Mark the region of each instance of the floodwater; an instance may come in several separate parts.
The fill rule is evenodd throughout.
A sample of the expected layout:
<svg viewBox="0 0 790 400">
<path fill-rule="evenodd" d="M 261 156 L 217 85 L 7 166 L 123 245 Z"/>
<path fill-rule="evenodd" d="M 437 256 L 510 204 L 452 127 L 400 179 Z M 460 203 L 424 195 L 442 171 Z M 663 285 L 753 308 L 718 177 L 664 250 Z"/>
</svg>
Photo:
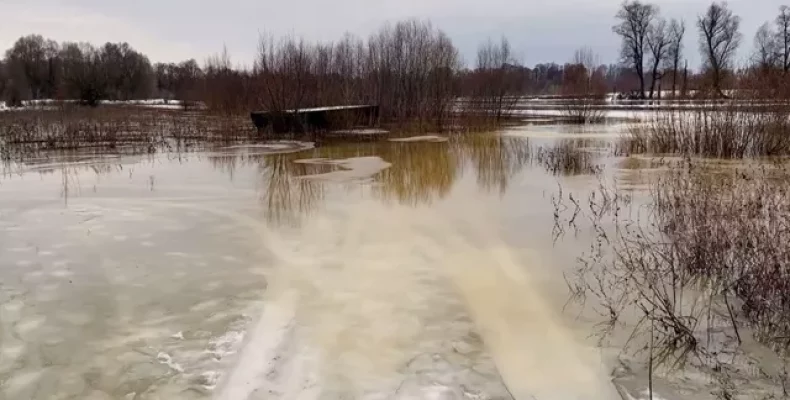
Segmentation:
<svg viewBox="0 0 790 400">
<path fill-rule="evenodd" d="M 612 363 L 590 337 L 589 325 L 563 309 L 569 297 L 563 273 L 572 269 L 583 242 L 554 243 L 552 194 L 560 188 L 592 189 L 599 181 L 583 167 L 563 168 L 565 158 L 549 157 L 536 161 L 535 148 L 563 143 L 587 154 L 583 159 L 615 175 L 632 176 L 634 169 L 604 155 L 623 126 L 598 126 L 582 132 L 570 127 L 551 125 L 515 128 L 506 132 L 445 140 L 434 136 L 397 141 L 297 149 L 292 145 L 238 146 L 191 153 L 146 155 L 55 155 L 4 165 L 0 187 L 0 399 L 617 399 L 611 380 Z"/>
</svg>

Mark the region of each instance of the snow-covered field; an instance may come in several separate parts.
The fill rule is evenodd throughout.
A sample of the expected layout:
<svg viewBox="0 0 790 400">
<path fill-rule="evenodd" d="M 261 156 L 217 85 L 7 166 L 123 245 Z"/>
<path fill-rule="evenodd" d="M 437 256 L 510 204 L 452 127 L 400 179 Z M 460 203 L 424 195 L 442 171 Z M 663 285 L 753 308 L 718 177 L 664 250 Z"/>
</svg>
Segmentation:
<svg viewBox="0 0 790 400">
<path fill-rule="evenodd" d="M 127 100 L 123 101 L 117 100 L 104 100 L 99 103 L 103 105 L 121 106 L 123 105 L 130 106 L 138 106 L 148 108 L 178 110 L 183 108 L 183 103 L 178 100 L 156 99 L 149 99 L 145 100 Z M 76 104 L 78 100 L 65 100 L 44 99 L 38 100 L 23 101 L 21 107 L 8 107 L 6 102 L 0 102 L 0 111 L 46 110 L 50 110 L 55 109 L 58 105 L 69 104 Z M 197 107 L 203 107 L 203 104 L 198 104 Z"/>
</svg>

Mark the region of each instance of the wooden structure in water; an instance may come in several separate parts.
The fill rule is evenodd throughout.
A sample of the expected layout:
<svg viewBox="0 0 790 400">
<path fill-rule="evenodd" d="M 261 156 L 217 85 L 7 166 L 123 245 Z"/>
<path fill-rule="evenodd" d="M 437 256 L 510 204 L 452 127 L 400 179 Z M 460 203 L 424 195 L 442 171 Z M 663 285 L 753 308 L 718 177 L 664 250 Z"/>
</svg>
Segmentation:
<svg viewBox="0 0 790 400">
<path fill-rule="evenodd" d="M 371 105 L 351 105 L 345 106 L 320 107 L 281 111 L 281 112 L 264 111 L 251 113 L 252 121 L 259 131 L 274 134 L 297 134 L 338 131 L 348 131 L 358 129 L 370 130 L 378 125 L 379 119 L 379 107 Z"/>
</svg>

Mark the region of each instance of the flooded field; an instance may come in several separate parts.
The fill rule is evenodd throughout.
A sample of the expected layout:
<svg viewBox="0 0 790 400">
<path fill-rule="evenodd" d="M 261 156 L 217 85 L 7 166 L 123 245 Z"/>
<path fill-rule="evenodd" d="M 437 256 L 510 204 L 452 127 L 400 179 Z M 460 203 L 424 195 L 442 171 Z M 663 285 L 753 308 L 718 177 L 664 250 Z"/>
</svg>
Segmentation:
<svg viewBox="0 0 790 400">
<path fill-rule="evenodd" d="M 543 124 L 517 127 L 501 132 L 448 138 L 433 136 L 363 144 L 341 144 L 316 148 L 289 143 L 216 147 L 200 151 L 131 155 L 112 153 L 50 153 L 3 164 L 0 196 L 0 398 L 27 399 L 616 399 L 621 397 L 612 381 L 613 370 L 625 368 L 616 346 L 600 348 L 591 334 L 595 319 L 566 308 L 570 295 L 566 278 L 595 237 L 581 230 L 573 240 L 556 240 L 556 195 L 561 191 L 585 195 L 614 177 L 636 207 L 647 197 L 646 183 L 660 167 L 649 158 L 612 156 L 615 141 L 627 128 L 626 123 L 580 127 Z M 639 371 L 619 374 L 636 394 L 644 391 Z"/>
</svg>

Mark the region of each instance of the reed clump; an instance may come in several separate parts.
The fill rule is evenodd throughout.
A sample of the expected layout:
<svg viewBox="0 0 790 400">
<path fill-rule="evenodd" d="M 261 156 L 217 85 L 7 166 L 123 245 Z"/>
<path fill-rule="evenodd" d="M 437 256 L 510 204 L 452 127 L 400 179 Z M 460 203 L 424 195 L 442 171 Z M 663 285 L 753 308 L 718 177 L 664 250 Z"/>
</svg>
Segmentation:
<svg viewBox="0 0 790 400">
<path fill-rule="evenodd" d="M 702 105 L 696 108 L 659 111 L 652 115 L 646 122 L 632 126 L 626 139 L 628 148 L 632 153 L 677 154 L 689 156 L 735 159 L 759 157 L 784 156 L 790 154 L 790 107 L 781 104 L 769 105 L 763 104 L 752 107 L 742 102 L 734 101 L 727 101 L 721 104 Z"/>
</svg>

